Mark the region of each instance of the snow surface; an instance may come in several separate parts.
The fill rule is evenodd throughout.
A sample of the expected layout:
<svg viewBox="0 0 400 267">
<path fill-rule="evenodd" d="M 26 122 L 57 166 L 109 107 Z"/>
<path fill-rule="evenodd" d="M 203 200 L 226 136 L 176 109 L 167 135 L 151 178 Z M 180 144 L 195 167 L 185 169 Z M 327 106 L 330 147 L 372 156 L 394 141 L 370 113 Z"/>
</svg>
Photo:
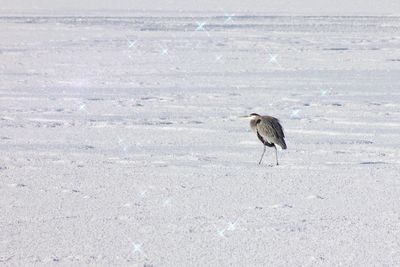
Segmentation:
<svg viewBox="0 0 400 267">
<path fill-rule="evenodd" d="M 8 15 L 11 13 L 25 13 L 36 14 L 52 12 L 53 13 L 76 14 L 80 12 L 87 13 L 104 13 L 108 14 L 118 12 L 119 17 L 122 13 L 144 11 L 148 17 L 149 12 L 160 12 L 164 14 L 167 12 L 174 12 L 176 16 L 178 12 L 185 12 L 228 13 L 258 13 L 278 15 L 341 15 L 360 15 L 364 16 L 369 15 L 400 15 L 400 1 L 396 0 L 285 0 L 151 0 L 81 0 L 0 0 L 0 13 L 4 13 Z"/>
<path fill-rule="evenodd" d="M 400 159 L 399 155 L 400 99 L 400 17 L 359 16 L 355 17 L 228 15 L 222 12 L 216 16 L 208 13 L 148 14 L 79 17 L 73 16 L 1 16 L 0 24 L 0 265 L 19 266 L 45 265 L 188 266 L 400 266 Z M 241 116 L 252 112 L 273 115 L 280 119 L 286 131 L 288 150 L 279 151 L 280 166 L 274 166 L 274 149 L 268 149 L 262 165 L 257 165 L 263 147 Z"/>
</svg>

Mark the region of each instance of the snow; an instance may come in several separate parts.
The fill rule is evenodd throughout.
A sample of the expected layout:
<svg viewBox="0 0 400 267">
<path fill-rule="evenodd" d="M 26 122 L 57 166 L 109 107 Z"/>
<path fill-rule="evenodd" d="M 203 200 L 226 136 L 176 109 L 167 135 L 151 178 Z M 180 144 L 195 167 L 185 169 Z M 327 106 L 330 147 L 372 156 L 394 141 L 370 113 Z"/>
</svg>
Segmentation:
<svg viewBox="0 0 400 267">
<path fill-rule="evenodd" d="M 87 0 L 83 1 L 79 0 L 36 0 L 32 1 L 26 0 L 0 0 L 0 12 L 7 14 L 17 14 L 22 12 L 26 14 L 75 14 L 85 14 L 89 13 L 102 14 L 118 13 L 118 15 L 123 15 L 132 14 L 132 12 L 146 14 L 146 16 L 157 16 L 174 13 L 181 12 L 195 14 L 205 13 L 210 14 L 225 14 L 234 15 L 251 13 L 281 15 L 305 15 L 309 16 L 334 15 L 338 16 L 349 15 L 365 16 L 368 15 L 400 15 L 400 2 L 393 0 L 337 0 L 333 1 L 329 0 L 258 0 L 245 1 L 239 0 L 221 0 L 217 1 L 213 0 L 154 0 L 150 2 L 147 0 L 119 0 L 115 1 L 103 0 Z"/>
<path fill-rule="evenodd" d="M 249 13 L 229 17 L 215 12 L 197 14 L 185 13 L 168 14 L 143 12 L 120 16 L 0 16 L 0 147 L 0 264 L 14 266 L 60 264 L 64 265 L 179 266 L 400 266 L 400 186 L 399 175 L 400 55 L 399 16 L 274 16 Z M 280 119 L 285 130 L 288 149 L 278 151 L 281 166 L 274 166 L 276 152 L 268 147 L 262 166 L 257 164 L 263 148 L 246 121 L 239 117 L 254 112 L 271 115 Z"/>
</svg>

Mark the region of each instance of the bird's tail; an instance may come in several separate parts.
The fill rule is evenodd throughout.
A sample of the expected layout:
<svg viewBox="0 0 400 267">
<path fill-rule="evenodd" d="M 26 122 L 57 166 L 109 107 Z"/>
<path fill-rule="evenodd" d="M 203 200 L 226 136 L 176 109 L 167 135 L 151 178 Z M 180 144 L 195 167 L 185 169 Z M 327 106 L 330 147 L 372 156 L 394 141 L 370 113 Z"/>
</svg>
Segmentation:
<svg viewBox="0 0 400 267">
<path fill-rule="evenodd" d="M 284 139 L 282 138 L 280 138 L 278 144 L 283 150 L 287 149 L 287 146 Z"/>
</svg>

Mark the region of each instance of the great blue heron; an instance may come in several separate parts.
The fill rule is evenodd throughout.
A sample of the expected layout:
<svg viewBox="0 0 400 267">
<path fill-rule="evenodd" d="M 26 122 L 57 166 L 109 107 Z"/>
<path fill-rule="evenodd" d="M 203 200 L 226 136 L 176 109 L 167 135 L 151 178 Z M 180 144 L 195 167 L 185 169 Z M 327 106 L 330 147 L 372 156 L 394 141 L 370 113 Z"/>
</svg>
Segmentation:
<svg viewBox="0 0 400 267">
<path fill-rule="evenodd" d="M 275 148 L 276 156 L 276 165 L 279 165 L 278 161 L 277 150 L 276 145 L 279 145 L 282 149 L 286 149 L 287 147 L 284 139 L 285 137 L 283 130 L 283 128 L 280 123 L 278 119 L 271 116 L 262 116 L 256 113 L 252 113 L 246 117 L 250 118 L 250 126 L 252 130 L 256 133 L 258 138 L 264 145 L 264 149 L 260 159 L 259 164 L 261 164 L 264 155 L 266 150 L 266 146 Z"/>
</svg>

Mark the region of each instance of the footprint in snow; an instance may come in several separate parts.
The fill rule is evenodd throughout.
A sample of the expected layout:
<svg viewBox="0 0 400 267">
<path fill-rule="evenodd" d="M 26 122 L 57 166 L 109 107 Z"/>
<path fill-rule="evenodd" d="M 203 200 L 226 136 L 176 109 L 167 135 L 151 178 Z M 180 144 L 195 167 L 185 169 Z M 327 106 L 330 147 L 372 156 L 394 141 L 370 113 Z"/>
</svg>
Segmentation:
<svg viewBox="0 0 400 267">
<path fill-rule="evenodd" d="M 22 183 L 17 183 L 19 184 L 12 183 L 14 184 L 8 184 L 9 187 L 27 187 L 27 185 Z"/>
<path fill-rule="evenodd" d="M 307 195 L 307 199 L 323 199 L 325 198 L 318 195 L 309 195 L 308 197 Z"/>
</svg>

